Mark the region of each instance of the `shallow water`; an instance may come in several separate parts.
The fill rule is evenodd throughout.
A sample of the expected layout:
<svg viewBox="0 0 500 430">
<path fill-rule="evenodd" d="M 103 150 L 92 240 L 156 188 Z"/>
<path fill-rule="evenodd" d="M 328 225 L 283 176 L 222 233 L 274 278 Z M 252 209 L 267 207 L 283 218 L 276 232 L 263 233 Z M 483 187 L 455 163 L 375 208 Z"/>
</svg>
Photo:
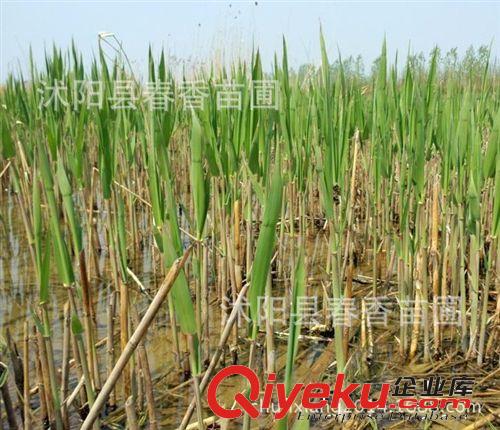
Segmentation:
<svg viewBox="0 0 500 430">
<path fill-rule="evenodd" d="M 0 198 L 0 333 L 4 334 L 7 329 L 18 344 L 18 349 L 22 350 L 23 327 L 26 319 L 33 321 L 30 316 L 30 309 L 37 306 L 37 281 L 21 216 L 14 193 L 2 192 Z M 192 396 L 191 385 L 184 382 L 184 373 L 177 365 L 166 302 L 155 320 L 146 337 L 147 352 L 152 375 L 155 380 L 156 407 L 161 428 L 170 429 L 176 428 L 183 416 Z M 398 318 L 389 321 L 388 328 L 374 330 L 374 337 L 378 342 L 368 375 L 362 373 L 360 352 L 352 345 L 350 368 L 356 381 L 368 378 L 378 381 L 401 375 L 402 370 L 398 365 Z M 139 224 L 142 229 L 141 248 L 129 261 L 129 265 L 145 287 L 153 295 L 162 279 L 161 273 L 157 272 L 159 265 L 158 256 L 154 255 L 152 235 L 147 231 L 149 223 L 146 213 L 138 212 Z M 100 274 L 105 273 L 106 278 L 92 276 L 91 281 L 98 325 L 98 341 L 106 337 L 107 304 L 113 285 L 109 278 L 108 254 L 104 244 L 104 229 L 99 221 L 97 228 L 100 250 L 96 254 Z M 312 260 L 309 265 L 307 295 L 323 295 L 323 283 L 328 283 L 325 267 L 327 243 L 325 236 L 319 231 L 307 243 L 308 252 Z M 56 365 L 60 364 L 62 357 L 62 309 L 68 298 L 66 289 L 59 283 L 54 268 L 51 279 L 49 308 Z M 325 350 L 328 343 L 312 339 L 301 341 L 297 363 L 297 375 L 305 375 Z M 221 308 L 213 291 L 210 302 L 210 331 L 212 349 L 217 345 L 221 328 Z M 276 327 L 277 332 L 284 331 L 284 336 L 276 336 L 276 370 L 283 371 L 286 358 L 286 326 Z M 150 302 L 140 291 L 132 280 L 129 285 L 131 303 L 142 312 Z M 289 284 L 289 279 L 280 279 L 277 274 L 273 282 L 273 294 L 277 296 L 284 294 L 284 287 Z M 240 330 L 239 363 L 246 363 L 248 350 L 244 332 Z M 222 391 L 221 396 L 229 404 L 238 385 L 232 380 Z M 372 285 L 353 284 L 353 296 L 365 295 Z M 101 374 L 104 378 L 104 347 L 99 348 Z M 123 409 L 119 409 L 111 416 L 111 420 L 123 421 Z M 370 275 L 370 267 L 357 267 L 356 273 Z M 265 368 L 265 357 L 257 355 L 257 367 Z M 231 422 L 229 429 L 241 429 L 241 421 Z M 359 343 L 357 328 L 353 328 L 354 346 Z M 71 389 L 76 384 L 74 372 L 71 372 Z M 285 247 L 290 245 L 292 238 L 285 236 Z M 310 428 L 324 428 L 324 423 L 317 423 Z M 207 409 L 204 417 L 212 416 L 211 410 Z M 227 353 L 226 364 L 230 364 L 231 358 Z M 286 277 L 288 272 L 285 267 L 281 272 Z M 78 421 L 74 416 L 75 428 L 78 428 Z M 31 375 L 35 374 L 32 362 Z M 454 349 L 450 344 L 450 351 Z"/>
<path fill-rule="evenodd" d="M 31 309 L 36 308 L 38 300 L 38 286 L 36 272 L 33 265 L 22 217 L 14 193 L 3 192 L 1 197 L 0 262 L 0 324 L 2 335 L 7 329 L 18 346 L 18 350 L 22 350 L 24 323 L 27 319 L 33 324 Z M 184 375 L 177 365 L 171 333 L 167 304 L 165 303 L 156 318 L 146 337 L 148 358 L 153 378 L 156 379 L 155 390 L 157 397 L 158 418 L 162 423 L 163 428 L 173 428 L 182 418 L 191 397 L 191 388 L 189 384 L 184 384 Z M 51 286 L 48 306 L 51 323 L 52 337 L 56 366 L 59 366 L 62 358 L 62 310 L 68 298 L 67 290 L 58 282 L 56 268 L 52 267 Z M 154 293 L 161 280 L 160 274 L 154 272 L 152 238 L 145 232 L 143 239 L 141 254 L 128 262 L 146 289 Z M 107 306 L 113 286 L 109 279 L 98 278 L 94 276 L 91 280 L 98 331 L 98 341 L 106 337 L 106 323 Z M 210 330 L 212 347 L 217 346 L 221 328 L 221 309 L 214 292 L 212 292 L 210 312 Z M 101 248 L 98 254 L 99 273 L 109 273 L 107 249 L 104 248 L 103 227 L 98 224 L 99 245 Z M 150 300 L 140 293 L 136 284 L 130 281 L 130 302 L 141 311 L 147 307 Z M 277 358 L 277 369 L 283 369 L 286 358 L 286 339 L 276 338 Z M 306 348 L 301 360 L 312 361 L 325 346 L 319 343 Z M 239 361 L 244 364 L 247 360 L 246 344 L 241 344 L 239 350 Z M 104 347 L 99 347 L 102 378 L 104 375 Z M 138 215 L 143 217 L 138 224 L 147 229 L 148 223 L 143 214 Z M 230 399 L 234 389 L 229 386 L 225 398 Z M 283 293 L 282 282 L 276 281 L 276 288 Z M 30 363 L 31 375 L 35 374 L 34 363 Z M 72 374 L 70 388 L 76 384 L 75 378 Z M 225 363 L 230 364 L 231 358 L 228 354 Z M 172 391 L 178 384 L 182 387 Z M 317 276 L 321 273 L 317 272 L 310 275 Z M 211 415 L 208 409 L 206 416 Z M 319 248 L 325 245 L 320 243 Z"/>
</svg>

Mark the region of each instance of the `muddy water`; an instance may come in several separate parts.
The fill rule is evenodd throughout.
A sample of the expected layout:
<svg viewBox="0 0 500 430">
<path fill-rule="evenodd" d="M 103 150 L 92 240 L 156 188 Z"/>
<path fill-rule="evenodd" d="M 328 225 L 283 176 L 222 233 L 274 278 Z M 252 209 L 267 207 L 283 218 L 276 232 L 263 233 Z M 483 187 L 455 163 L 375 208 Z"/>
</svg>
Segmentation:
<svg viewBox="0 0 500 430">
<path fill-rule="evenodd" d="M 8 330 L 21 351 L 24 323 L 27 319 L 32 325 L 31 309 L 37 307 L 38 299 L 38 289 L 37 278 L 30 253 L 25 229 L 14 194 L 4 193 L 1 200 L 0 217 L 0 333 L 3 337 Z M 168 316 L 165 305 L 157 317 L 147 336 L 149 362 L 154 378 L 170 372 L 174 365 L 174 350 L 167 326 Z M 54 269 L 51 275 L 51 286 L 48 304 L 56 366 L 62 358 L 62 310 L 68 298 L 67 290 L 57 281 L 57 274 Z M 106 313 L 112 286 L 108 280 L 94 277 L 92 281 L 94 303 L 98 326 L 98 339 L 103 339 L 106 335 Z M 153 269 L 150 243 L 144 243 L 142 255 L 129 263 L 146 288 L 155 291 L 159 280 Z M 138 292 L 136 285 L 131 284 L 131 301 L 139 310 L 143 310 L 150 301 Z M 99 273 L 104 273 L 107 269 L 108 254 L 103 248 L 98 254 Z M 171 383 L 181 383 L 180 378 L 166 378 Z M 32 375 L 34 375 L 34 366 L 31 362 Z M 101 368 L 104 369 L 104 358 L 101 362 Z M 102 240 L 103 230 L 98 230 Z M 101 346 L 100 355 L 104 353 Z"/>
</svg>

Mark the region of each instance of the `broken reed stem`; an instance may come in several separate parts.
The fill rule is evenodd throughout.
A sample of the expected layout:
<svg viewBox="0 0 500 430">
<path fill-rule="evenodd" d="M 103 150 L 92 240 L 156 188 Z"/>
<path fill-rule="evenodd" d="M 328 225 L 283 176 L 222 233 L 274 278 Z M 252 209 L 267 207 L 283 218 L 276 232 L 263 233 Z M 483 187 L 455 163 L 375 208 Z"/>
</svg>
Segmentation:
<svg viewBox="0 0 500 430">
<path fill-rule="evenodd" d="M 154 394 L 153 391 L 153 384 L 146 348 L 143 340 L 140 340 L 138 347 L 138 358 L 140 368 L 141 368 L 144 380 L 144 388 L 149 419 L 149 430 L 156 430 L 158 426 L 156 415 Z M 135 328 L 139 323 L 139 316 L 135 307 L 132 307 L 132 316 Z M 138 405 L 142 407 L 142 402 L 138 401 Z"/>
<path fill-rule="evenodd" d="M 36 377 L 37 381 L 38 393 L 40 405 L 40 413 L 42 424 L 48 422 L 48 416 L 46 400 L 45 388 L 43 379 L 41 363 L 40 358 L 41 357 L 40 352 L 36 327 L 33 327 L 32 333 L 34 337 L 35 363 Z"/>
<path fill-rule="evenodd" d="M 24 388 L 23 369 L 23 361 L 21 356 L 19 353 L 16 342 L 13 339 L 9 329 L 6 329 L 6 338 L 13 371 L 15 386 L 16 384 L 16 392 L 19 402 L 23 405 L 23 392 Z"/>
<path fill-rule="evenodd" d="M 71 393 L 63 402 L 64 405 L 68 408 L 70 407 L 78 396 L 84 386 L 84 379 L 85 378 L 81 377 L 78 383 Z"/>
<path fill-rule="evenodd" d="M 50 391 L 52 395 L 53 408 L 53 412 L 55 420 L 55 425 L 57 430 L 63 430 L 62 417 L 60 407 L 61 406 L 56 375 L 52 342 L 50 332 L 43 335 L 43 340 L 45 348 L 47 363 L 48 376 L 50 383 Z M 42 311 L 42 316 L 44 327 L 50 327 L 50 322 L 47 308 L 45 303 L 41 305 Z"/>
<path fill-rule="evenodd" d="M 134 401 L 132 396 L 128 397 L 125 403 L 125 407 L 127 419 L 127 428 L 131 430 L 139 430 L 139 424 L 138 426 L 137 416 L 135 408 Z"/>
<path fill-rule="evenodd" d="M 40 359 L 41 367 L 41 371 L 43 382 L 43 391 L 47 408 L 47 414 L 49 423 L 52 423 L 54 419 L 54 408 L 51 396 L 50 397 L 51 388 L 50 386 L 48 366 L 46 353 L 45 346 L 42 334 L 37 330 L 37 341 Z"/>
</svg>

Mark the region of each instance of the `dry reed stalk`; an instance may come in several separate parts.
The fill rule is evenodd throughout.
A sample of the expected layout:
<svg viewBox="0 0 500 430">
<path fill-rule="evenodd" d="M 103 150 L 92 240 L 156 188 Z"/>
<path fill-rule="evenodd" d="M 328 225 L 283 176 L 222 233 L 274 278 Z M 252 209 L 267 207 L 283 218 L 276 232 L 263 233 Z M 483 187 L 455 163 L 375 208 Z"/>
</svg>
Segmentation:
<svg viewBox="0 0 500 430">
<path fill-rule="evenodd" d="M 48 415 L 46 399 L 45 389 L 42 372 L 42 368 L 40 358 L 40 353 L 39 344 L 38 344 L 36 327 L 33 327 L 32 334 L 34 337 L 35 363 L 36 376 L 38 391 L 40 406 L 40 415 L 42 423 L 48 422 Z"/>
<path fill-rule="evenodd" d="M 7 420 L 10 429 L 19 429 L 18 421 L 9 391 L 8 382 L 6 381 L 0 388 L 2 394 L 4 406 L 5 410 L 6 410 Z"/>
<path fill-rule="evenodd" d="M 23 403 L 23 399 L 22 395 L 24 388 L 24 383 L 23 368 L 24 370 L 23 360 L 19 351 L 16 343 L 13 339 L 10 331 L 7 327 L 6 333 L 6 337 L 10 359 L 11 361 L 14 379 L 16 387 L 16 391 L 18 399 L 21 404 Z"/>
<path fill-rule="evenodd" d="M 70 305 L 67 301 L 64 306 L 63 329 L 62 355 L 61 374 L 61 379 L 60 396 L 62 401 L 61 410 L 62 418 L 65 429 L 69 429 L 69 419 L 67 405 L 64 400 L 66 399 L 68 391 L 69 373 L 70 350 L 71 346 L 71 338 L 70 325 L 71 321 L 70 316 Z"/>
<path fill-rule="evenodd" d="M 349 259 L 349 263 L 347 267 L 346 274 L 346 278 L 345 295 L 346 303 L 344 307 L 344 334 L 343 343 L 344 353 L 345 357 L 348 357 L 349 350 L 350 328 L 350 318 L 349 314 L 350 310 L 348 308 L 350 299 L 352 299 L 352 283 L 353 277 L 354 267 L 352 259 L 352 250 Z"/>
<path fill-rule="evenodd" d="M 245 248 L 246 246 L 245 255 L 245 270 L 247 277 L 250 272 L 251 268 L 251 263 L 253 260 L 253 255 L 252 251 L 253 247 L 253 243 L 252 238 L 253 238 L 252 231 L 252 221 L 253 217 L 252 204 L 252 187 L 250 181 L 247 181 L 246 190 L 247 210 L 246 229 L 246 233 Z"/>
<path fill-rule="evenodd" d="M 85 382 L 85 378 L 84 378 L 82 369 L 82 365 L 80 361 L 80 357 L 76 340 L 72 334 L 71 339 L 71 344 L 72 354 L 74 358 L 73 361 L 73 367 L 76 372 L 78 380 L 81 380 Z M 78 407 L 81 411 L 83 409 L 85 404 L 87 403 L 87 399 L 86 395 L 85 390 L 78 390 L 77 393 L 79 398 L 79 402 Z"/>
<path fill-rule="evenodd" d="M 68 294 L 72 316 L 72 331 L 74 343 L 75 360 L 79 363 L 85 383 L 85 391 L 89 408 L 92 406 L 95 398 L 95 389 L 92 380 L 89 366 L 85 352 L 85 347 L 82 333 L 83 329 L 81 326 L 76 303 L 75 293 L 72 287 L 68 287 Z"/>
<path fill-rule="evenodd" d="M 126 282 L 120 279 L 119 282 L 119 310 L 120 332 L 120 342 L 121 350 L 123 351 L 127 344 L 129 339 L 128 330 L 129 321 L 128 314 L 129 295 L 128 290 L 128 286 Z M 131 391 L 131 387 L 130 368 L 126 366 L 123 373 L 123 390 L 124 398 L 129 398 Z"/>
<path fill-rule="evenodd" d="M 24 326 L 24 336 L 23 343 L 24 347 L 23 352 L 23 379 L 24 385 L 23 396 L 24 412 L 23 410 L 24 418 L 24 429 L 27 430 L 31 429 L 30 406 L 30 387 L 29 368 L 30 364 L 29 355 L 29 325 L 28 321 L 25 321 Z"/>
<path fill-rule="evenodd" d="M 128 397 L 125 403 L 125 407 L 127 419 L 127 428 L 131 430 L 139 430 L 139 424 L 138 426 L 137 416 L 135 408 L 134 401 L 132 396 Z"/>
<path fill-rule="evenodd" d="M 153 388 L 153 382 L 149 365 L 149 362 L 144 340 L 139 341 L 138 351 L 139 365 L 143 374 L 144 382 L 144 389 L 146 398 L 146 402 L 149 418 L 149 430 L 155 430 L 158 428 L 158 424 L 156 416 L 156 412 Z M 132 316 L 135 328 L 139 323 L 139 317 L 135 308 L 136 307 L 132 307 Z M 138 401 L 138 405 L 142 405 L 142 402 Z"/>
<path fill-rule="evenodd" d="M 438 297 L 440 293 L 439 270 L 439 251 L 438 247 L 439 223 L 439 182 L 435 181 L 433 189 L 432 198 L 431 229 L 431 244 L 430 255 L 432 267 L 432 281 L 433 303 L 433 321 L 434 353 L 439 355 L 440 347 L 440 328 L 438 324 L 439 319 L 438 306 Z"/>
<path fill-rule="evenodd" d="M 478 354 L 477 361 L 478 365 L 482 365 L 483 363 L 485 348 L 485 343 L 488 321 L 487 317 L 488 313 L 489 293 L 492 271 L 492 262 L 496 260 L 496 255 L 497 251 L 496 246 L 497 242 L 496 238 L 491 240 L 490 246 L 486 270 L 487 270 L 483 292 L 482 302 L 481 319 L 481 328 L 478 349 Z"/>
<path fill-rule="evenodd" d="M 92 289 L 88 278 L 86 261 L 84 248 L 83 247 L 78 256 L 80 272 L 80 276 L 82 291 L 82 300 L 83 304 L 82 311 L 82 315 L 85 327 L 85 336 L 87 347 L 87 361 L 91 370 L 91 376 L 93 385 L 97 390 L 100 386 L 100 380 L 98 368 L 97 356 L 94 345 L 95 344 L 94 337 L 94 326 L 92 317 L 93 313 L 92 307 Z"/>
<path fill-rule="evenodd" d="M 360 336 L 361 358 L 362 374 L 367 375 L 369 372 L 368 359 L 368 355 L 367 351 L 368 347 L 367 332 L 367 324 L 366 307 L 366 303 L 365 299 L 361 299 L 361 315 Z"/>
<path fill-rule="evenodd" d="M 204 422 L 203 413 L 203 408 L 199 383 L 199 376 L 196 372 L 192 372 L 192 378 L 193 388 L 196 405 L 198 428 L 200 430 L 204 430 L 203 420 Z M 194 364 L 194 358 L 196 355 L 196 347 L 195 343 L 194 336 L 189 334 L 188 336 L 187 334 L 189 346 L 190 356 L 192 362 L 191 369 L 195 369 L 196 367 Z"/>
<path fill-rule="evenodd" d="M 409 354 L 409 359 L 412 360 L 415 356 L 417 351 L 420 329 L 421 321 L 422 303 L 424 276 L 426 276 L 426 271 L 425 260 L 423 254 L 423 249 L 421 249 L 417 256 L 417 267 L 415 275 L 416 279 L 415 292 L 414 318 Z"/>
<path fill-rule="evenodd" d="M 49 367 L 47 359 L 47 354 L 43 337 L 41 333 L 37 330 L 37 337 L 38 349 L 40 357 L 41 366 L 43 383 L 44 388 L 43 391 L 45 395 L 45 399 L 47 407 L 48 419 L 51 424 L 53 423 L 55 418 L 54 411 L 54 406 L 52 398 L 50 394 L 51 392 L 51 384 L 49 376 Z"/>
<path fill-rule="evenodd" d="M 106 365 L 107 375 L 110 374 L 114 366 L 114 326 L 115 316 L 116 300 L 115 291 L 110 291 L 107 307 L 107 327 L 106 350 Z M 115 407 L 116 403 L 115 391 L 114 389 L 110 391 L 109 401 L 109 405 L 112 410 Z"/>
<path fill-rule="evenodd" d="M 234 202 L 233 215 L 234 219 L 233 226 L 233 235 L 234 257 L 234 264 L 236 287 L 238 293 L 241 289 L 242 283 L 242 268 L 241 259 L 242 253 L 241 234 L 240 230 L 241 222 L 241 202 L 239 198 Z"/>
<path fill-rule="evenodd" d="M 210 354 L 210 308 L 209 310 L 210 302 L 210 291 L 208 283 L 209 273 L 209 259 L 208 254 L 209 250 L 206 244 L 202 248 L 202 265 L 201 263 L 202 271 L 201 275 L 202 305 L 203 334 L 202 337 L 205 341 L 205 345 L 203 359 L 204 364 L 208 366 Z"/>
</svg>

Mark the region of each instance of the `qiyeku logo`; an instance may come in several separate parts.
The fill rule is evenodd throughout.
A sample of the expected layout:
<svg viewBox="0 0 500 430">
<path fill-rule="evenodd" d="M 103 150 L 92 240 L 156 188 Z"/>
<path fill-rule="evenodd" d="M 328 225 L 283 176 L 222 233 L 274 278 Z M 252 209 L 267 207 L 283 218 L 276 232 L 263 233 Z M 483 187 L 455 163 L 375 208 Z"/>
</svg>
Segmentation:
<svg viewBox="0 0 500 430">
<path fill-rule="evenodd" d="M 276 382 L 276 374 L 270 374 L 264 387 L 261 409 L 265 410 L 270 408 L 274 390 L 276 390 L 276 396 L 279 410 L 274 415 L 275 419 L 281 419 L 285 417 L 296 402 L 306 409 L 319 409 L 324 407 L 328 404 L 333 408 L 338 408 L 341 402 L 348 408 L 356 408 L 356 404 L 351 395 L 361 386 L 359 404 L 362 408 L 370 409 L 385 407 L 390 390 L 390 384 L 386 383 L 381 386 L 378 400 L 371 400 L 371 383 L 362 384 L 354 383 L 345 384 L 345 374 L 338 374 L 333 387 L 333 394 L 330 400 L 331 385 L 324 383 L 311 383 L 307 384 L 297 383 L 292 386 L 290 392 L 286 393 L 285 384 Z M 216 415 L 222 418 L 234 419 L 240 417 L 245 412 L 255 420 L 260 414 L 260 409 L 254 404 L 258 402 L 261 388 L 258 376 L 252 369 L 242 365 L 231 365 L 218 372 L 209 384 L 207 392 L 207 399 L 209 406 Z M 246 379 L 249 385 L 248 397 L 241 393 L 236 393 L 234 399 L 239 407 L 232 409 L 225 408 L 217 400 L 217 391 L 219 386 L 225 379 L 235 375 L 239 375 Z"/>
<path fill-rule="evenodd" d="M 391 383 L 382 383 L 373 388 L 371 383 L 347 383 L 343 373 L 337 374 L 334 384 L 320 383 L 315 382 L 306 384 L 296 383 L 287 391 L 284 383 L 276 382 L 276 373 L 269 374 L 263 389 L 262 399 L 260 399 L 261 385 L 257 374 L 247 366 L 241 365 L 233 365 L 220 370 L 210 382 L 207 391 L 207 400 L 210 408 L 219 418 L 233 419 L 240 418 L 245 412 L 253 419 L 258 418 L 262 411 L 270 410 L 273 394 L 277 402 L 277 408 L 273 407 L 274 418 L 278 420 L 284 418 L 291 410 L 294 405 L 298 406 L 302 409 L 317 410 L 327 407 L 337 409 L 341 406 L 346 409 L 356 410 L 393 409 L 397 408 L 406 410 L 423 409 L 447 409 L 470 408 L 471 400 L 465 397 L 454 397 L 430 396 L 422 397 L 406 396 L 399 399 L 393 403 L 388 401 L 391 390 Z M 217 392 L 219 387 L 226 379 L 237 375 L 243 377 L 246 381 L 249 387 L 245 395 L 238 391 L 234 396 L 235 408 L 228 409 L 217 401 Z M 375 400 L 372 389 L 379 396 Z"/>
</svg>

